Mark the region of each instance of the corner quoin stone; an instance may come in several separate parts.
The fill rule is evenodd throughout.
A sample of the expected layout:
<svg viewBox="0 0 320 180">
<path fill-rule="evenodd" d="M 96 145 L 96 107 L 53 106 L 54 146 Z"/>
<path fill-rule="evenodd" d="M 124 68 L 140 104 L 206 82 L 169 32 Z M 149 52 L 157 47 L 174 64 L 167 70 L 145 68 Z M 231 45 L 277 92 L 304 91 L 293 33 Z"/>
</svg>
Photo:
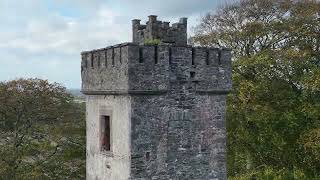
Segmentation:
<svg viewBox="0 0 320 180">
<path fill-rule="evenodd" d="M 133 42 L 120 44 L 100 49 L 82 52 L 81 74 L 82 78 L 82 92 L 86 95 L 87 159 L 86 164 L 88 180 L 168 180 L 201 180 L 226 179 L 226 138 L 225 119 L 226 95 L 231 89 L 231 50 L 225 49 L 187 46 L 187 18 L 181 18 L 179 22 L 170 26 L 168 22 L 158 21 L 156 16 L 149 16 L 149 20 L 145 25 L 141 25 L 139 20 L 133 20 Z M 111 149 L 107 151 L 101 148 L 101 139 L 104 134 L 102 119 L 103 115 L 110 117 L 110 137 Z M 161 39 L 161 44 L 154 46 L 142 45 L 145 38 L 150 39 Z"/>
</svg>

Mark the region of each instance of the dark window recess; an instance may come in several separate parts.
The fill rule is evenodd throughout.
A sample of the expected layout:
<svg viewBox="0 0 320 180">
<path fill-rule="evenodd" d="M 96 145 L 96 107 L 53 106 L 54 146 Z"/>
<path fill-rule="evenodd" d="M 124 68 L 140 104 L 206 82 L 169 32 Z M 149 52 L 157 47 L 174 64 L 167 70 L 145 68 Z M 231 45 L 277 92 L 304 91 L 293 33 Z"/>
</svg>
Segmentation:
<svg viewBox="0 0 320 180">
<path fill-rule="evenodd" d="M 195 72 L 190 72 L 190 78 L 195 78 Z"/>
<path fill-rule="evenodd" d="M 196 49 L 192 48 L 192 65 L 196 64 L 194 63 L 195 57 L 195 50 Z"/>
<path fill-rule="evenodd" d="M 122 63 L 122 48 L 120 46 L 119 59 L 121 65 Z"/>
<path fill-rule="evenodd" d="M 143 48 L 139 48 L 139 63 L 143 63 L 144 61 L 143 52 Z"/>
<path fill-rule="evenodd" d="M 207 50 L 206 53 L 206 65 L 209 65 L 209 60 L 210 56 L 209 58 L 210 53 L 209 55 L 209 50 Z"/>
<path fill-rule="evenodd" d="M 148 161 L 150 160 L 150 152 L 146 152 L 145 157 L 147 162 Z"/>
<path fill-rule="evenodd" d="M 94 66 L 94 59 L 93 54 L 92 52 L 90 56 L 91 64 L 91 68 L 95 67 Z"/>
<path fill-rule="evenodd" d="M 170 46 L 169 48 L 169 64 L 173 63 L 172 62 L 172 50 Z"/>
<path fill-rule="evenodd" d="M 155 54 L 154 55 L 155 64 L 158 64 L 158 47 L 157 46 L 153 47 L 155 48 L 154 51 Z"/>
<path fill-rule="evenodd" d="M 86 67 L 87 69 L 88 64 L 87 59 L 87 55 L 84 55 L 83 61 L 85 69 Z"/>
<path fill-rule="evenodd" d="M 204 147 L 201 147 L 201 152 L 206 152 L 208 150 Z"/>
<path fill-rule="evenodd" d="M 173 41 L 161 41 L 164 43 L 172 44 L 176 42 Z"/>
<path fill-rule="evenodd" d="M 116 65 L 115 64 L 115 59 L 114 61 L 115 57 L 115 52 L 113 47 L 112 52 L 112 66 Z"/>
<path fill-rule="evenodd" d="M 107 49 L 105 52 L 105 67 L 109 66 L 107 64 Z"/>
<path fill-rule="evenodd" d="M 221 62 L 221 50 L 219 50 L 218 53 L 218 63 L 220 66 Z"/>
<path fill-rule="evenodd" d="M 101 56 L 100 58 L 100 52 L 97 56 L 97 61 L 98 59 L 97 63 L 99 68 L 101 64 L 100 65 L 101 61 L 100 63 L 101 59 L 100 60 Z"/>
<path fill-rule="evenodd" d="M 110 151 L 111 147 L 109 146 L 111 146 L 111 142 L 110 139 L 111 141 L 110 135 L 111 137 L 110 128 L 110 116 L 102 116 L 103 125 L 102 132 L 102 146 L 103 150 Z"/>
</svg>

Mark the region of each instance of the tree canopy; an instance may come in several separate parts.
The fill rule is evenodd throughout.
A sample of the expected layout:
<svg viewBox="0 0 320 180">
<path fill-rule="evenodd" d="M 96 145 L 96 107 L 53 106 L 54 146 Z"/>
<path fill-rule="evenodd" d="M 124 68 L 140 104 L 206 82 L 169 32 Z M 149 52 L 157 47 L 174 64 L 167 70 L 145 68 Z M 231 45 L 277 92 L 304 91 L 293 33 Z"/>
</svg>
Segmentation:
<svg viewBox="0 0 320 180">
<path fill-rule="evenodd" d="M 300 179 L 320 176 L 320 59 L 320 1 L 310 0 L 242 0 L 226 6 L 217 11 L 206 14 L 195 29 L 195 36 L 191 38 L 191 43 L 208 46 L 233 48 L 233 93 L 228 97 L 227 120 L 228 144 L 228 176 L 232 177 L 242 175 L 246 178 L 266 175 L 271 178 L 290 179 Z"/>
<path fill-rule="evenodd" d="M 7 82 L 0 82 L 0 144 L 0 179 L 75 179 L 83 179 L 85 172 L 85 142 L 84 107 L 80 104 L 74 103 L 72 96 L 66 92 L 65 88 L 58 84 L 38 79 L 20 79 Z"/>
</svg>

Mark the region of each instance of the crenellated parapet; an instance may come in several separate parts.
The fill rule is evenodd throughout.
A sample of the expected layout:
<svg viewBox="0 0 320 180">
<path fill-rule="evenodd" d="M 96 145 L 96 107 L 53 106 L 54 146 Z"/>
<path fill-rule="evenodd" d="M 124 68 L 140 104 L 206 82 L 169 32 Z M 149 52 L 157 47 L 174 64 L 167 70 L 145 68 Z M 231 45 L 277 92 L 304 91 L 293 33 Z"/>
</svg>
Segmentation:
<svg viewBox="0 0 320 180">
<path fill-rule="evenodd" d="M 83 52 L 81 53 L 82 59 L 81 65 L 82 87 L 82 91 L 96 91 L 111 90 L 115 90 L 119 91 L 128 89 L 128 48 L 129 46 L 125 44 L 121 44 L 117 45 L 99 49 Z"/>
<path fill-rule="evenodd" d="M 141 20 L 136 19 L 132 20 L 132 24 L 133 42 L 137 43 L 142 44 L 147 40 L 151 40 L 158 39 L 162 42 L 161 43 L 167 44 L 182 45 L 187 45 L 187 18 L 180 18 L 179 22 L 175 23 L 170 26 L 170 22 L 165 22 L 159 21 L 157 20 L 157 16 L 153 15 L 150 15 L 148 20 L 145 25 L 141 24 L 140 23 Z"/>
<path fill-rule="evenodd" d="M 90 51 L 82 52 L 81 74 L 83 82 L 82 85 L 82 91 L 86 94 L 104 94 L 149 93 L 153 94 L 162 93 L 173 90 L 173 84 L 182 83 L 189 84 L 189 91 L 200 93 L 227 93 L 231 88 L 231 53 L 229 49 L 225 49 L 185 46 L 163 45 L 152 46 L 144 45 L 139 45 L 136 43 L 125 43 L 100 49 Z"/>
</svg>

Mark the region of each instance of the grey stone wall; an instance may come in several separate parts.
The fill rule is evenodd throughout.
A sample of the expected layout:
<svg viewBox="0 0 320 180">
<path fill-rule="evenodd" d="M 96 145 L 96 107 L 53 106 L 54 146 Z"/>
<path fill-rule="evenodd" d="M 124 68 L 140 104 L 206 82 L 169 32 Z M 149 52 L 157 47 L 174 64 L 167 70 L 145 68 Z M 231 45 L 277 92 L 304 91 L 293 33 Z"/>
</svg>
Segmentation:
<svg viewBox="0 0 320 180">
<path fill-rule="evenodd" d="M 131 72 L 130 68 L 141 65 L 129 63 L 129 88 L 133 82 L 135 88 L 145 89 L 156 87 L 158 83 L 155 79 L 161 79 L 167 89 L 166 93 L 161 95 L 138 95 L 132 96 L 131 113 L 131 179 L 144 179 L 165 180 L 169 179 L 186 180 L 195 180 L 226 179 L 225 154 L 225 140 L 226 136 L 225 132 L 225 94 L 231 89 L 230 62 L 230 51 L 216 49 L 184 47 L 166 46 L 158 49 L 160 53 L 159 60 L 157 66 L 161 67 L 163 71 L 158 71 L 148 68 L 154 61 L 151 57 L 154 52 L 152 48 L 148 47 L 142 47 L 150 49 L 148 57 L 150 57 L 141 70 Z M 149 76 L 144 73 L 154 72 L 153 76 Z"/>
<path fill-rule="evenodd" d="M 199 95 L 186 91 L 180 91 L 172 92 L 164 96 L 135 96 L 132 98 L 131 137 L 131 179 L 142 179 L 147 180 L 151 179 L 164 180 L 172 179 L 177 180 L 199 180 L 226 179 L 225 154 L 225 125 L 224 121 L 225 109 L 225 95 L 218 95 L 214 96 L 204 95 Z M 185 88 L 189 85 L 179 85 L 181 89 Z"/>
<path fill-rule="evenodd" d="M 157 16 L 151 15 L 150 15 L 148 20 L 145 25 L 140 24 L 140 20 L 136 19 L 132 20 L 132 24 L 133 42 L 138 43 L 143 45 L 145 40 L 148 39 L 159 39 L 163 42 L 166 43 L 170 43 L 176 45 L 187 45 L 187 18 L 180 18 L 179 22 L 175 23 L 170 26 L 170 22 L 165 22 L 159 21 L 157 20 Z"/>
<path fill-rule="evenodd" d="M 105 104 L 112 108 L 117 116 L 111 119 L 121 126 L 113 126 L 113 132 L 120 132 L 125 129 L 129 136 L 121 136 L 121 141 L 128 142 L 129 150 L 125 156 L 129 158 L 117 166 L 111 164 L 116 164 L 120 160 L 109 156 L 105 162 L 101 156 L 92 155 L 86 169 L 92 171 L 96 167 L 109 167 L 103 171 L 99 170 L 99 176 L 94 172 L 90 172 L 90 177 L 116 177 L 121 179 L 142 180 L 165 180 L 169 179 L 178 180 L 197 180 L 226 179 L 225 140 L 226 136 L 225 129 L 225 103 L 226 95 L 231 89 L 231 52 L 227 49 L 221 49 L 185 46 L 166 45 L 152 46 L 139 45 L 135 43 L 128 43 L 82 53 L 82 92 L 88 95 L 88 109 L 87 124 L 89 125 L 96 120 L 95 110 L 99 104 Z M 124 167 L 125 177 L 120 177 L 119 169 L 114 168 Z M 87 134 L 95 134 L 92 126 Z M 123 104 L 116 103 L 119 99 L 124 99 Z M 126 124 L 125 128 L 121 127 L 122 122 Z M 93 137 L 87 141 L 95 141 Z M 124 116 L 120 115 L 123 109 Z M 120 151 L 116 148 L 111 151 Z"/>
<path fill-rule="evenodd" d="M 128 48 L 127 44 L 120 44 L 108 47 L 100 49 L 89 51 L 83 52 L 81 53 L 82 59 L 81 65 L 82 87 L 83 91 L 101 91 L 124 90 L 128 89 Z"/>
<path fill-rule="evenodd" d="M 131 132 L 131 121 L 129 121 L 131 112 L 131 101 L 129 96 L 115 96 L 91 95 L 87 95 L 86 100 L 86 119 L 87 117 L 86 126 L 86 180 L 127 180 L 130 176 L 130 170 L 131 144 L 130 140 Z M 102 149 L 101 145 L 102 133 L 101 134 L 102 128 L 101 116 L 104 115 L 109 115 L 111 118 L 111 133 L 112 145 L 111 147 L 112 151 L 108 152 Z"/>
<path fill-rule="evenodd" d="M 116 92 L 120 91 L 124 92 L 133 91 L 167 91 L 171 89 L 169 87 L 170 81 L 183 82 L 191 82 L 194 87 L 194 91 L 206 93 L 214 92 L 213 93 L 229 91 L 231 88 L 231 52 L 227 49 L 206 48 L 186 46 L 173 46 L 169 45 L 151 46 L 138 45 L 134 43 L 127 43 L 114 46 L 82 53 L 82 65 L 81 69 L 82 81 L 82 91 L 112 91 Z"/>
</svg>

